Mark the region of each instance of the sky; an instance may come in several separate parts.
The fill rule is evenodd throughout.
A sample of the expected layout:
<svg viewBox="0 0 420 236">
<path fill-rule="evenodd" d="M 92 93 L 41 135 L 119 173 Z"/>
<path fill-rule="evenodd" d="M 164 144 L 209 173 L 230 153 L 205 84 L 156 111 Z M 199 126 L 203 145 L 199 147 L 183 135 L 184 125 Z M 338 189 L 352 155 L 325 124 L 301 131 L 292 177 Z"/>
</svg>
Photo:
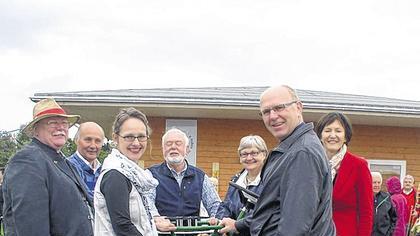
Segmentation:
<svg viewBox="0 0 420 236">
<path fill-rule="evenodd" d="M 332 0 L 307 1 L 291 0 L 260 1 L 240 0 L 195 0 L 185 1 L 163 0 L 143 1 L 76 0 L 68 1 L 46 0 L 0 1 L 0 104 L 2 111 L 0 118 L 0 130 L 15 130 L 32 119 L 32 110 L 34 103 L 28 98 L 39 92 L 49 92 L 186 87 L 265 86 L 286 84 L 298 89 L 315 90 L 395 98 L 420 101 L 420 1 L 392 0 L 373 1 L 369 0 L 340 1 Z"/>
</svg>

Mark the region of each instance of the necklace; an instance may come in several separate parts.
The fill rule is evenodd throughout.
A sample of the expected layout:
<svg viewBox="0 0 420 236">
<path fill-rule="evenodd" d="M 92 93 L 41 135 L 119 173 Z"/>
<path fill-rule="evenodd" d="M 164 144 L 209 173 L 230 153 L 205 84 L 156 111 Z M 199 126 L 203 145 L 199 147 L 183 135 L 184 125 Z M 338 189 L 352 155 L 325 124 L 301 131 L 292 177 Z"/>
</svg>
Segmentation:
<svg viewBox="0 0 420 236">
<path fill-rule="evenodd" d="M 253 181 L 254 181 L 256 177 L 251 177 L 248 175 L 247 174 L 246 179 L 247 185 Z"/>
</svg>

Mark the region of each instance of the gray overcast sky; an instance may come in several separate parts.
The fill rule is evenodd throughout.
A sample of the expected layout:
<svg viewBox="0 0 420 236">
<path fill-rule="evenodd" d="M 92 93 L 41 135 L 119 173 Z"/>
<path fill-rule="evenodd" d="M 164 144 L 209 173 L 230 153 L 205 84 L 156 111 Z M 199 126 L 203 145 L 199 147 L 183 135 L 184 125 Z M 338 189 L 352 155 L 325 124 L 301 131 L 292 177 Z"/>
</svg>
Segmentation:
<svg viewBox="0 0 420 236">
<path fill-rule="evenodd" d="M 45 0 L 0 1 L 0 75 L 1 83 L 0 98 L 2 113 L 0 120 L 0 130 L 12 130 L 31 120 L 33 103 L 28 98 L 37 92 L 48 92 L 140 88 L 217 86 L 267 86 L 277 84 L 287 84 L 296 88 L 408 99 L 420 101 L 420 13 L 420 1 L 390 0 L 373 1 L 367 0 L 341 1 L 332 0 L 302 1 L 197 0 L 185 1 L 164 0 L 144 1 L 75 0 L 69 1 Z"/>
</svg>

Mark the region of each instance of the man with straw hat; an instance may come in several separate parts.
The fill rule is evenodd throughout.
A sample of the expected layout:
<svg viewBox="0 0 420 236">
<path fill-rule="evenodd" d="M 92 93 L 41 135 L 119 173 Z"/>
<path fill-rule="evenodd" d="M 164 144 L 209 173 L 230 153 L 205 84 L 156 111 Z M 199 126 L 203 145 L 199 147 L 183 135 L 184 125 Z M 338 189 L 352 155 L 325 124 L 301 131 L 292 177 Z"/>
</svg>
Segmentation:
<svg viewBox="0 0 420 236">
<path fill-rule="evenodd" d="M 44 235 L 89 236 L 93 235 L 92 228 L 92 214 L 91 209 L 92 203 L 88 200 L 86 191 L 75 168 L 65 158 L 60 150 L 65 144 L 67 140 L 69 127 L 73 126 L 81 117 L 77 115 L 68 115 L 51 97 L 37 102 L 33 111 L 33 120 L 24 128 L 24 132 L 32 137 L 32 142 L 27 145 L 12 158 L 6 168 L 3 183 L 5 235 Z"/>
</svg>

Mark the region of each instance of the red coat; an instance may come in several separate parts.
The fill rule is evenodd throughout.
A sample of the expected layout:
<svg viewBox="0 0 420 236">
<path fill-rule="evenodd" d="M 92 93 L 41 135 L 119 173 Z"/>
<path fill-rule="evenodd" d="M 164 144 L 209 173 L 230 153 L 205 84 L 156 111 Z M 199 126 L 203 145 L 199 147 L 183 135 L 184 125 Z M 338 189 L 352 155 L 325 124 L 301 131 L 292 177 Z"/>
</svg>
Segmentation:
<svg viewBox="0 0 420 236">
<path fill-rule="evenodd" d="M 416 200 L 416 191 L 413 187 L 413 192 L 412 190 L 409 194 L 405 194 L 403 191 L 401 192 L 403 196 L 404 196 L 407 201 L 407 209 L 408 207 L 407 215 L 406 219 L 410 219 L 411 212 L 410 211 L 414 212 L 416 209 L 415 210 Z M 411 223 L 413 223 L 415 220 L 414 216 Z"/>
<path fill-rule="evenodd" d="M 336 177 L 332 195 L 333 199 L 333 218 L 337 231 L 337 236 L 371 236 L 373 220 L 373 191 L 371 174 L 366 160 L 347 151 L 342 161 Z"/>
</svg>

